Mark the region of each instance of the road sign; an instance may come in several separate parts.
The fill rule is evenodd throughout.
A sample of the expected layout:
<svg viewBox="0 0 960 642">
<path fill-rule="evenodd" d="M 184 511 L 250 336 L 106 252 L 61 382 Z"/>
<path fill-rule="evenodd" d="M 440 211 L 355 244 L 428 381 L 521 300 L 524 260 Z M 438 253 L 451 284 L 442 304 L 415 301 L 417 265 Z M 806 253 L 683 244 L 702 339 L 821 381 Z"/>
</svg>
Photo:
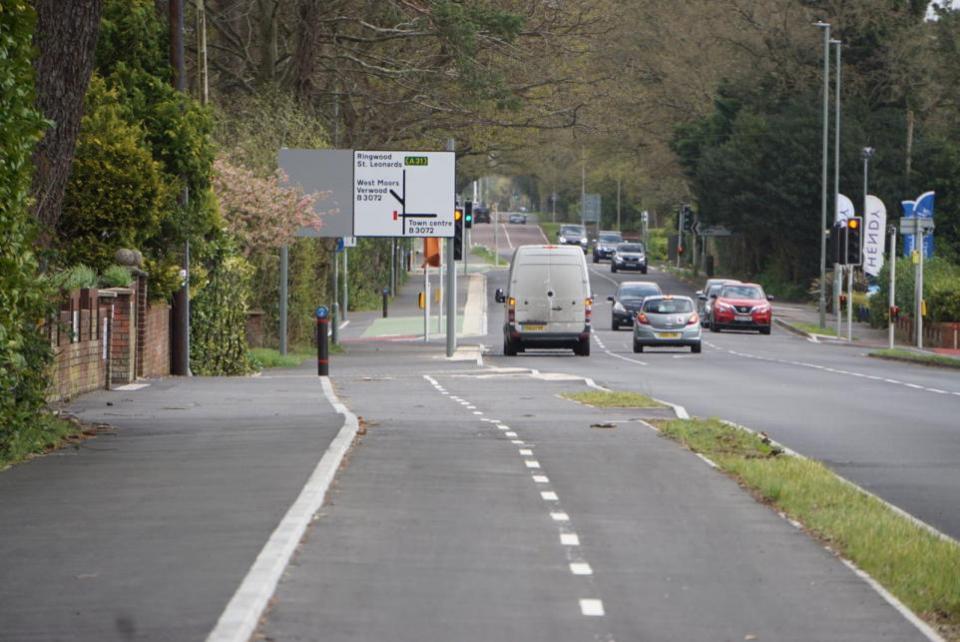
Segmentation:
<svg viewBox="0 0 960 642">
<path fill-rule="evenodd" d="M 696 235 L 700 235 L 701 229 L 701 225 L 699 221 L 695 221 L 692 226 L 692 233 Z"/>
<path fill-rule="evenodd" d="M 733 232 L 721 225 L 714 225 L 702 229 L 701 236 L 708 237 L 724 237 L 731 236 Z"/>
<path fill-rule="evenodd" d="M 910 217 L 900 217 L 900 234 L 917 234 L 921 231 L 926 234 L 933 230 L 935 226 L 932 218 Z"/>
<path fill-rule="evenodd" d="M 583 213 L 582 220 L 586 223 L 597 223 L 600 221 L 601 203 L 601 194 L 584 194 Z"/>
<path fill-rule="evenodd" d="M 359 236 L 386 237 L 452 237 L 454 233 L 455 180 L 455 156 L 452 152 L 382 151 L 354 151 L 354 235 Z"/>
<path fill-rule="evenodd" d="M 308 223 L 299 229 L 296 235 L 302 237 L 336 238 L 353 235 L 353 150 L 309 149 L 292 149 L 282 148 L 278 155 L 279 166 L 287 176 L 287 184 L 301 187 L 305 193 L 321 193 L 327 196 L 314 204 L 314 215 Z"/>
</svg>

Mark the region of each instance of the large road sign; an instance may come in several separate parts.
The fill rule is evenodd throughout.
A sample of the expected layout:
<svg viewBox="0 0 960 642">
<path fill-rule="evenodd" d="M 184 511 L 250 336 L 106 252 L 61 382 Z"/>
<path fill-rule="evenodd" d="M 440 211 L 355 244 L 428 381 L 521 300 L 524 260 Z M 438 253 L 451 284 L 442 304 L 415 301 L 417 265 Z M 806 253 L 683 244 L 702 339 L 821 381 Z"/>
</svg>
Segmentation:
<svg viewBox="0 0 960 642">
<path fill-rule="evenodd" d="M 279 151 L 279 167 L 287 174 L 289 184 L 301 186 L 305 193 L 319 192 L 327 196 L 314 205 L 316 220 L 319 224 L 307 224 L 298 231 L 297 236 L 335 238 L 353 235 L 353 192 L 352 173 L 353 151 L 334 149 L 290 149 L 284 148 Z"/>
<path fill-rule="evenodd" d="M 450 152 L 384 151 L 355 151 L 353 167 L 354 179 L 354 235 L 361 237 L 452 237 L 454 233 L 455 183 L 455 154 Z"/>
<path fill-rule="evenodd" d="M 583 223 L 599 223 L 601 210 L 601 194 L 588 193 L 584 195 L 582 219 Z"/>
</svg>

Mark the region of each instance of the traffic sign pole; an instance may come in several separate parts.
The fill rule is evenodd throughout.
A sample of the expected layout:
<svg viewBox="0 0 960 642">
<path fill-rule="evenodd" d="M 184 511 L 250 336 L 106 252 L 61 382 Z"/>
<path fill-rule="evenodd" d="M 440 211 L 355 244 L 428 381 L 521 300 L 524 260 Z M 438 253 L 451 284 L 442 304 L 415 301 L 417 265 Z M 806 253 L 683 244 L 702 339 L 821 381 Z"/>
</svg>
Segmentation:
<svg viewBox="0 0 960 642">
<path fill-rule="evenodd" d="M 889 317 L 888 338 L 889 349 L 893 349 L 895 340 L 895 322 L 892 313 L 896 305 L 895 300 L 896 262 L 896 227 L 892 225 L 890 227 L 891 236 L 890 259 L 889 309 L 888 314 Z"/>
<path fill-rule="evenodd" d="M 446 355 L 449 359 L 454 355 L 457 343 L 456 338 L 456 327 L 457 315 L 456 311 L 457 301 L 456 274 L 456 266 L 453 259 L 454 253 L 454 240 L 452 236 L 447 239 L 447 256 L 449 262 L 447 268 L 447 309 L 446 342 Z M 455 142 L 452 138 L 447 141 L 446 149 L 450 152 L 455 152 Z M 466 270 L 466 258 L 469 253 L 469 243 L 465 243 L 464 252 L 464 264 Z M 451 202 L 449 206 L 454 207 L 455 202 Z"/>
</svg>

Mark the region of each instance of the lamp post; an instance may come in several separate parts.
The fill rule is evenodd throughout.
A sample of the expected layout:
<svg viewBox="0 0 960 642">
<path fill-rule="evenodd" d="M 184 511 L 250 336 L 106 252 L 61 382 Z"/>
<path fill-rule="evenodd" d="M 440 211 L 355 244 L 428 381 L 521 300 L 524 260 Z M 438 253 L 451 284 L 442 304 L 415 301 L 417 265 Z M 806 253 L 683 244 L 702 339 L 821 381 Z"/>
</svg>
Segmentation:
<svg viewBox="0 0 960 642">
<path fill-rule="evenodd" d="M 834 199 L 835 221 L 839 211 L 839 175 L 840 153 L 841 105 L 841 53 L 842 41 L 831 39 L 830 43 L 836 46 L 835 100 L 835 129 L 834 158 Z M 840 264 L 834 263 L 834 290 L 833 302 L 837 328 L 837 336 L 840 336 L 842 322 L 840 308 L 840 296 L 843 286 L 842 273 L 843 269 Z"/>
<path fill-rule="evenodd" d="M 822 144 L 822 187 L 821 210 L 820 242 L 821 246 L 819 292 L 819 328 L 826 328 L 825 295 L 826 263 L 826 242 L 827 212 L 828 150 L 829 66 L 830 50 L 829 46 L 831 24 L 820 21 L 813 25 L 823 29 L 824 39 L 823 94 L 823 121 Z"/>
<path fill-rule="evenodd" d="M 869 162 L 875 153 L 875 149 L 871 147 L 864 147 L 862 150 L 862 156 L 864 164 L 863 208 L 861 213 L 866 221 L 867 209 Z M 852 341 L 852 321 L 853 291 L 852 287 L 854 266 L 851 266 L 848 278 L 848 341 Z"/>
</svg>

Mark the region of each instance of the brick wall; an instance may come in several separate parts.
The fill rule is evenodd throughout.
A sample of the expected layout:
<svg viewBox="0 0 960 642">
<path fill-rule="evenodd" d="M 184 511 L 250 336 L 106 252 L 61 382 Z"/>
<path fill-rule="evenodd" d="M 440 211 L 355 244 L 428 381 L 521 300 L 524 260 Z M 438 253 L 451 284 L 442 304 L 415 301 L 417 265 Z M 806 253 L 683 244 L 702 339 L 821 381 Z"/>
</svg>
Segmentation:
<svg viewBox="0 0 960 642">
<path fill-rule="evenodd" d="M 108 369 L 102 341 L 103 327 L 111 313 L 110 300 L 101 301 L 98 306 L 96 295 L 84 299 L 82 308 L 79 296 L 75 294 L 67 299 L 61 309 L 59 326 L 51 328 L 50 337 L 55 357 L 53 379 L 49 396 L 51 401 L 65 400 L 90 391 L 105 387 Z"/>
<path fill-rule="evenodd" d="M 126 288 L 110 288 L 116 296 L 113 305 L 113 318 L 111 327 L 110 346 L 110 381 L 112 385 L 122 385 L 133 382 L 135 378 L 136 333 L 136 303 L 135 290 Z"/>
<path fill-rule="evenodd" d="M 145 307 L 142 328 L 143 341 L 141 345 L 142 358 L 141 367 L 141 376 L 148 377 L 158 377 L 170 375 L 170 318 L 171 310 L 170 306 L 164 303 L 153 303 Z"/>
</svg>

